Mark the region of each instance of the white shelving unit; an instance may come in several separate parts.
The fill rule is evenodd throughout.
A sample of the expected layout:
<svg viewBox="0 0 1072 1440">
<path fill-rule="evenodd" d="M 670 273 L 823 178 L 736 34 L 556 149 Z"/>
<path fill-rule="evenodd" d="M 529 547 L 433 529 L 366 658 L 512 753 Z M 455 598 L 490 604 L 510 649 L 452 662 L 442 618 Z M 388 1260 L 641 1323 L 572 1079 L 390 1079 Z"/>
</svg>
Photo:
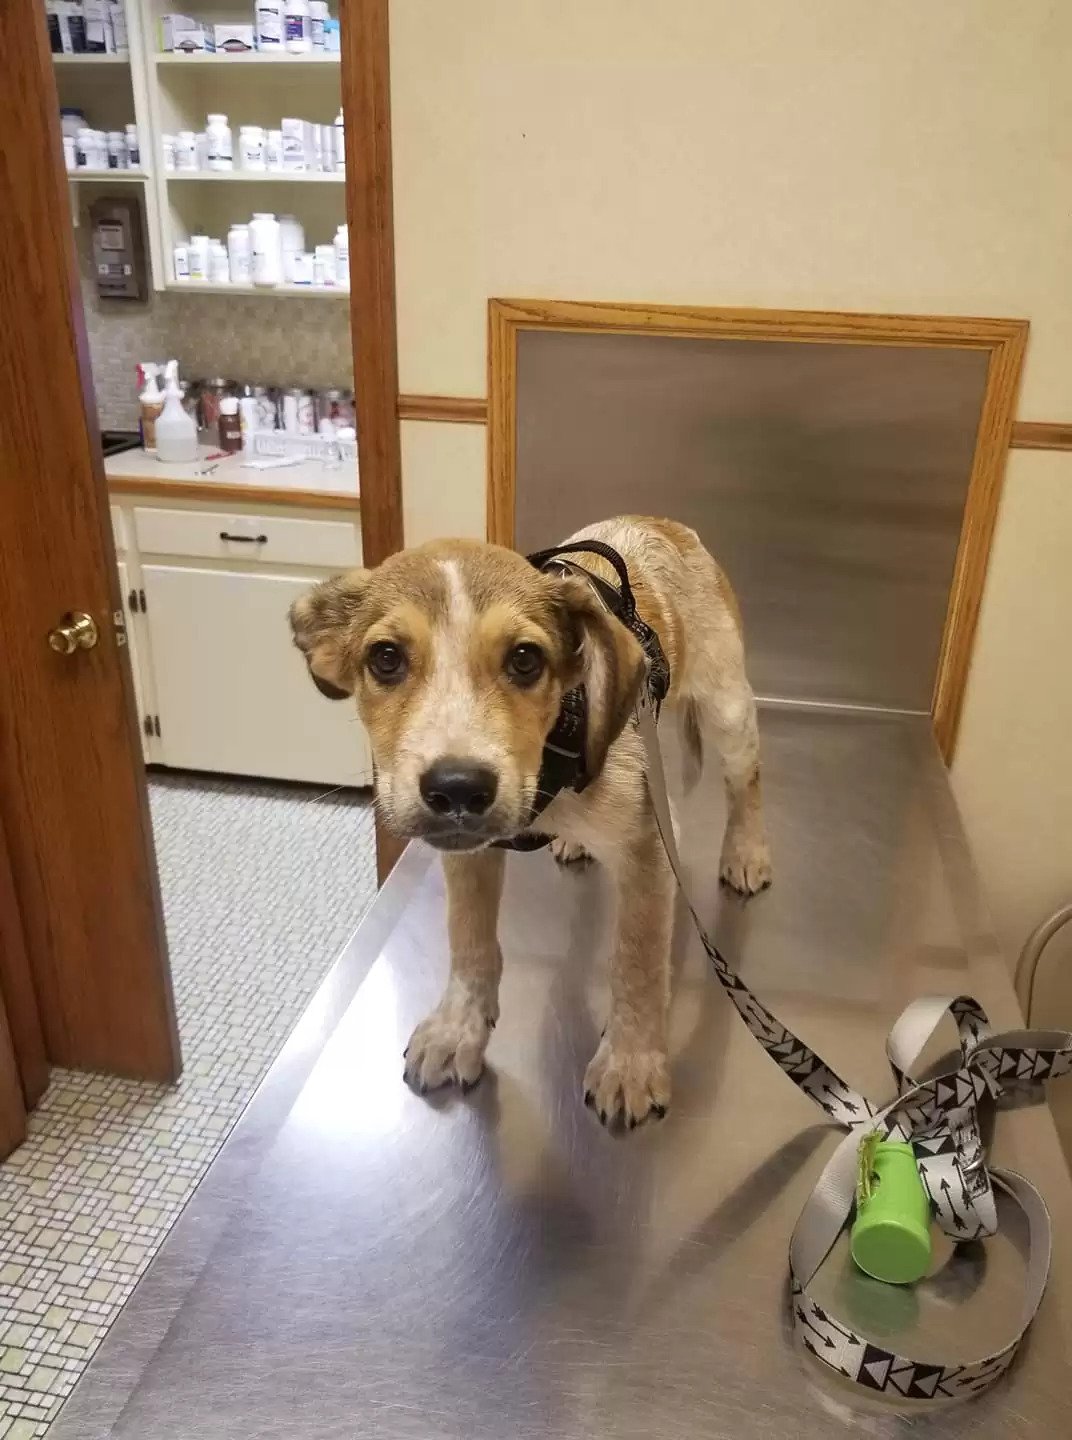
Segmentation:
<svg viewBox="0 0 1072 1440">
<path fill-rule="evenodd" d="M 83 207 L 90 197 L 113 185 L 140 187 L 145 215 L 151 283 L 158 289 L 164 280 L 162 238 L 157 192 L 153 182 L 153 148 L 144 19 L 146 12 L 145 0 L 126 0 L 129 53 L 121 55 L 95 54 L 53 55 L 60 107 L 73 106 L 84 109 L 88 123 L 98 129 L 121 130 L 129 123 L 137 124 L 141 149 L 141 165 L 136 171 L 88 170 L 69 172 L 72 212 L 76 226 L 81 220 Z"/>
<path fill-rule="evenodd" d="M 98 55 L 54 56 L 61 105 L 79 105 L 96 128 L 116 129 L 134 120 L 139 130 L 142 166 L 138 171 L 83 171 L 70 174 L 75 215 L 86 196 L 112 184 L 140 186 L 144 197 L 152 282 L 156 291 L 338 298 L 348 291 L 287 285 L 271 288 L 197 285 L 175 281 L 173 248 L 198 232 L 224 239 L 230 226 L 259 210 L 294 215 L 303 223 L 308 248 L 330 242 L 345 217 L 345 176 L 339 173 L 164 171 L 161 135 L 204 130 L 208 112 L 227 114 L 237 154 L 239 127 L 247 123 L 277 129 L 284 115 L 331 125 L 341 105 L 341 72 L 339 55 L 165 53 L 159 50 L 159 17 L 176 9 L 174 0 L 126 0 L 130 56 Z M 253 0 L 200 0 L 188 11 L 207 24 L 254 21 Z"/>
<path fill-rule="evenodd" d="M 341 185 L 345 183 L 345 175 L 340 173 L 292 173 L 273 171 L 243 171 L 219 172 L 201 170 L 164 172 L 167 184 L 204 183 L 224 184 L 228 185 L 252 183 L 257 184 L 278 184 L 286 186 L 316 184 Z"/>
<path fill-rule="evenodd" d="M 65 69 L 83 68 L 88 67 L 92 69 L 111 66 L 121 66 L 130 67 L 130 57 L 128 53 L 123 55 L 100 54 L 54 54 L 53 59 L 56 66 Z"/>
<path fill-rule="evenodd" d="M 141 168 L 124 170 L 94 169 L 82 169 L 75 172 L 68 172 L 68 179 L 71 184 L 96 183 L 105 182 L 109 184 L 143 184 L 149 177 L 148 172 Z"/>
<path fill-rule="evenodd" d="M 267 297 L 290 296 L 330 300 L 347 300 L 350 294 L 349 288 L 284 284 L 270 287 L 264 286 L 225 285 L 183 281 L 170 281 L 164 288 L 170 292 L 180 292 L 221 296 L 232 295 Z"/>
<path fill-rule="evenodd" d="M 146 35 L 151 36 L 151 51 L 146 66 L 153 148 L 153 168 L 163 259 L 156 281 L 159 288 L 197 293 L 335 297 L 347 292 L 282 285 L 268 289 L 227 286 L 196 286 L 174 279 L 174 247 L 199 232 L 225 240 L 232 223 L 248 221 L 254 210 L 295 215 L 305 229 L 307 248 L 330 242 L 345 217 L 345 176 L 334 173 L 164 171 L 160 136 L 186 130 L 203 131 L 208 113 L 225 113 L 232 132 L 237 160 L 239 130 L 243 123 L 278 129 L 284 115 L 330 126 L 341 106 L 341 72 L 339 55 L 159 53 L 159 17 L 175 8 L 172 0 L 127 0 L 141 5 Z M 200 0 L 189 13 L 207 23 L 253 21 L 253 0 L 244 8 L 239 0 Z"/>
<path fill-rule="evenodd" d="M 316 54 L 298 55 L 255 52 L 242 53 L 156 52 L 153 56 L 153 64 L 157 66 L 193 68 L 205 66 L 213 67 L 232 66 L 249 67 L 286 66 L 289 70 L 304 67 L 339 66 L 341 57 L 337 54 Z"/>
</svg>

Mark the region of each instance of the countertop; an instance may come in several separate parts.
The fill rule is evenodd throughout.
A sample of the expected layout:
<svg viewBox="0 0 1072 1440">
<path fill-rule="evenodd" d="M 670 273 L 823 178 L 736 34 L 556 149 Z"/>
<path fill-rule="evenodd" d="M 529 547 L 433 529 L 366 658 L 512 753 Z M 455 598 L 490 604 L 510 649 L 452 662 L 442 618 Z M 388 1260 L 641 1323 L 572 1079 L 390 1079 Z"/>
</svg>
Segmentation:
<svg viewBox="0 0 1072 1440">
<path fill-rule="evenodd" d="M 318 461 L 305 461 L 285 468 L 255 469 L 242 463 L 249 457 L 240 454 L 209 462 L 204 457 L 219 452 L 202 445 L 199 461 L 184 465 L 165 465 L 139 448 L 106 458 L 104 463 L 109 491 L 114 494 L 133 494 L 209 500 L 247 500 L 259 504 L 278 504 L 314 508 L 359 509 L 355 466 L 326 464 Z M 214 465 L 211 474 L 198 473 Z"/>
<path fill-rule="evenodd" d="M 501 929 L 505 960 L 501 1018 L 489 1045 L 489 1071 L 470 1095 L 413 1096 L 402 1083 L 402 1050 L 411 1028 L 436 1000 L 447 971 L 443 884 L 433 856 L 412 845 L 311 1005 L 60 1416 L 52 1440 L 267 1440 L 298 1435 L 314 1440 L 647 1440 L 854 1440 L 863 1433 L 878 1440 L 1020 1440 L 1065 1432 L 1072 1333 L 1072 1188 L 1045 1103 L 1025 1103 L 996 1117 L 995 1157 L 1038 1183 L 1054 1218 L 1055 1250 L 1049 1291 L 1016 1366 L 989 1394 L 955 1408 L 902 1410 L 828 1377 L 793 1342 L 786 1303 L 787 1247 L 792 1224 L 838 1136 L 745 1032 L 683 922 L 674 944 L 673 1103 L 666 1121 L 621 1138 L 606 1135 L 581 1100 L 581 1079 L 604 1017 L 607 896 L 599 871 L 559 872 L 547 853 L 509 856 Z M 999 1028 L 1019 1021 L 1006 967 L 995 941 L 927 717 L 778 707 L 763 711 L 764 780 L 776 875 L 772 889 L 746 904 L 717 887 L 722 788 L 713 775 L 683 808 L 684 851 L 720 943 L 773 1011 L 873 1098 L 892 1091 L 882 1047 L 887 1029 L 909 998 L 931 992 L 977 995 Z M 877 1287 L 854 1271 L 842 1240 L 816 1278 L 813 1295 L 889 1348 L 942 1362 L 977 1356 L 1002 1339 L 1019 1307 L 1023 1274 L 1014 1225 L 958 1257 L 915 1289 Z"/>
</svg>

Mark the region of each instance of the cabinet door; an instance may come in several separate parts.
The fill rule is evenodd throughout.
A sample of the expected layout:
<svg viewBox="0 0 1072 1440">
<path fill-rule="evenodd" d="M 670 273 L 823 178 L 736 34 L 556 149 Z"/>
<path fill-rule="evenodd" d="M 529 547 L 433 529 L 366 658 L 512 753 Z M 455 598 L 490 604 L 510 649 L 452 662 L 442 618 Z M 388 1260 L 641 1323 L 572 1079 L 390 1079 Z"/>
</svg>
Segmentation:
<svg viewBox="0 0 1072 1440">
<path fill-rule="evenodd" d="M 156 758 L 169 766 L 338 785 L 371 785 L 371 761 L 367 740 L 352 703 L 326 701 L 310 682 L 303 659 L 292 644 L 287 615 L 290 604 L 315 581 L 310 577 L 160 565 L 143 565 L 151 668 L 161 729 Z"/>
<path fill-rule="evenodd" d="M 152 758 L 152 739 L 146 732 L 145 724 L 148 711 L 144 692 L 136 620 L 130 609 L 129 598 L 130 591 L 128 566 L 120 560 L 117 564 L 124 614 L 126 623 L 127 645 L 136 700 L 143 758 L 149 762 Z"/>
</svg>

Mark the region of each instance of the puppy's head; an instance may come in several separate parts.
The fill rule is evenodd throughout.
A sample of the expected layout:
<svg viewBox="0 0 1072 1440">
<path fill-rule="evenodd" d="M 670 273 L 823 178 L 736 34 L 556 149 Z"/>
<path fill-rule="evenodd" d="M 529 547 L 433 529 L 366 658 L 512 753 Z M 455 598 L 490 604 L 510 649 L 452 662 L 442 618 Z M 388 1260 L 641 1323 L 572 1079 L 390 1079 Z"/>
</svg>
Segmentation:
<svg viewBox="0 0 1072 1440">
<path fill-rule="evenodd" d="M 515 834 L 525 825 L 535 799 L 544 741 L 556 718 L 563 693 L 583 681 L 588 691 L 587 771 L 594 777 L 627 718 L 643 672 L 643 653 L 631 633 L 604 609 L 584 580 L 543 575 L 512 551 L 473 542 L 443 541 L 399 553 L 374 570 L 356 570 L 320 584 L 292 606 L 293 636 L 319 689 L 333 699 L 354 696 L 372 743 L 380 802 L 388 823 L 402 836 L 418 836 L 445 850 L 473 849 Z"/>
</svg>

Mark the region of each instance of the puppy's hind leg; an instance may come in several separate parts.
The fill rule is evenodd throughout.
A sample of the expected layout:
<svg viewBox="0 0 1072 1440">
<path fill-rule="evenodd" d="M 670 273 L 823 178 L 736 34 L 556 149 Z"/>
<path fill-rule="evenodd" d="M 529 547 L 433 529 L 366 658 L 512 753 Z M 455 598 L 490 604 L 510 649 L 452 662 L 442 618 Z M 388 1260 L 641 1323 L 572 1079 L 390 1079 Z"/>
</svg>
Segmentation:
<svg viewBox="0 0 1072 1440">
<path fill-rule="evenodd" d="M 707 733 L 714 739 L 722 759 L 728 802 L 728 813 L 720 864 L 720 879 L 739 893 L 750 896 L 770 884 L 772 876 L 770 854 L 762 814 L 758 733 L 755 701 L 742 665 L 721 676 L 704 698 L 702 709 L 707 722 Z"/>
<path fill-rule="evenodd" d="M 679 718 L 682 742 L 682 779 L 684 788 L 687 793 L 695 788 L 702 775 L 704 762 L 703 721 L 701 708 L 695 699 L 687 696 L 680 707 Z"/>
<path fill-rule="evenodd" d="M 751 895 L 771 883 L 771 864 L 762 815 L 759 769 L 759 744 L 755 701 L 745 670 L 743 646 L 738 626 L 732 621 L 715 626 L 699 622 L 682 701 L 687 736 L 693 727 L 716 746 L 722 762 L 728 802 L 728 814 L 719 872 L 723 881 L 742 894 Z"/>
</svg>

